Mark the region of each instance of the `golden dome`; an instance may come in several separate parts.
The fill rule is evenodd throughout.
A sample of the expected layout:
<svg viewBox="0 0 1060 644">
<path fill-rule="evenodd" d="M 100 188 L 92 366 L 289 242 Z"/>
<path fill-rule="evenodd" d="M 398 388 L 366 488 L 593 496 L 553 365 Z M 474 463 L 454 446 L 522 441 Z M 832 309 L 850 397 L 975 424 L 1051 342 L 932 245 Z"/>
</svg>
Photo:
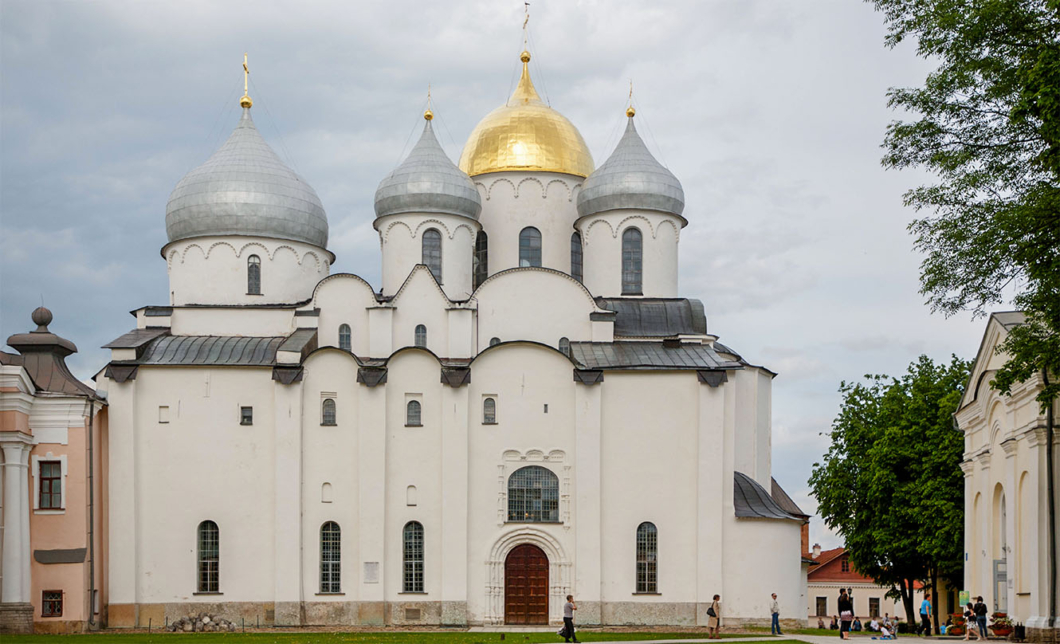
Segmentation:
<svg viewBox="0 0 1060 644">
<path fill-rule="evenodd" d="M 594 162 L 584 139 L 570 121 L 541 101 L 531 81 L 528 69 L 530 54 L 525 51 L 519 56 L 523 63 L 522 74 L 517 87 L 507 103 L 489 113 L 473 130 L 463 150 L 459 164 L 460 169 L 472 176 L 498 171 L 547 171 L 587 177 L 594 169 Z"/>
</svg>

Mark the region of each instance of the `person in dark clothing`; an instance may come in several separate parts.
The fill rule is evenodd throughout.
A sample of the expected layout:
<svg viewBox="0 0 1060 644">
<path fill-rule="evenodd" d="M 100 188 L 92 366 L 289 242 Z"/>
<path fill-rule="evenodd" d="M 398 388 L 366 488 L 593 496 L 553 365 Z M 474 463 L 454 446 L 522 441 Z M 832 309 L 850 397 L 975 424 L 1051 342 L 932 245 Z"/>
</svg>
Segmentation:
<svg viewBox="0 0 1060 644">
<path fill-rule="evenodd" d="M 976 622 L 980 635 L 982 639 L 987 639 L 987 619 L 988 609 L 985 604 L 982 596 L 978 596 L 974 608 Z"/>
<path fill-rule="evenodd" d="M 853 605 L 846 591 L 842 589 L 838 602 L 838 607 L 840 614 L 840 635 L 841 639 L 849 639 L 849 634 L 851 623 L 854 617 L 853 612 Z"/>
<path fill-rule="evenodd" d="M 572 595 L 567 595 L 567 600 L 563 608 L 564 618 L 563 616 L 564 626 L 562 633 L 566 643 L 572 641 L 576 644 L 579 642 L 576 636 L 573 615 L 577 608 Z"/>
</svg>

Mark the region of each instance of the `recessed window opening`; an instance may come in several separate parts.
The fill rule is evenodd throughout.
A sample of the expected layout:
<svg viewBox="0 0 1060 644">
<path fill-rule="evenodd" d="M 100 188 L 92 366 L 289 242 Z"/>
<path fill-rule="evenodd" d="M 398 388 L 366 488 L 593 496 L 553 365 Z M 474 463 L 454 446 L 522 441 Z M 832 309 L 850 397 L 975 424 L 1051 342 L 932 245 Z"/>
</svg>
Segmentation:
<svg viewBox="0 0 1060 644">
<path fill-rule="evenodd" d="M 489 346 L 495 346 L 501 342 L 500 338 L 498 337 L 492 337 L 489 342 Z"/>
<path fill-rule="evenodd" d="M 249 255 L 247 262 L 247 292 L 251 295 L 261 295 L 261 265 L 260 258 L 256 255 Z"/>
<path fill-rule="evenodd" d="M 253 425 L 253 408 L 249 406 L 244 406 L 240 408 L 240 425 Z"/>
<path fill-rule="evenodd" d="M 341 593 L 341 531 L 339 525 L 333 521 L 328 521 L 321 526 L 320 539 L 321 548 L 320 593 Z"/>
<path fill-rule="evenodd" d="M 219 532 L 217 524 L 212 521 L 208 520 L 200 523 L 198 527 L 198 561 L 197 576 L 198 580 L 197 587 L 199 593 L 214 593 L 219 592 Z"/>
<path fill-rule="evenodd" d="M 628 228 L 623 232 L 622 243 L 622 295 L 642 295 L 642 272 L 643 266 L 642 243 L 642 235 L 638 228 Z"/>
<path fill-rule="evenodd" d="M 637 562 L 636 593 L 657 593 L 657 530 L 655 524 L 648 522 L 644 522 L 638 527 L 636 538 Z"/>
<path fill-rule="evenodd" d="M 473 266 L 473 289 L 477 289 L 488 277 L 488 239 L 487 234 L 483 231 L 479 231 L 476 236 Z"/>
<path fill-rule="evenodd" d="M 442 283 L 442 238 L 441 234 L 437 229 L 431 228 L 424 232 L 422 238 L 422 263 L 428 267 L 438 283 Z"/>
<path fill-rule="evenodd" d="M 406 426 L 415 427 L 422 426 L 421 419 L 421 403 L 416 400 L 412 400 L 407 403 Z"/>
<path fill-rule="evenodd" d="M 496 424 L 496 399 L 489 397 L 483 401 L 483 424 Z"/>
<path fill-rule="evenodd" d="M 39 498 L 38 508 L 44 510 L 54 510 L 63 509 L 61 461 L 39 461 Z"/>
<path fill-rule="evenodd" d="M 540 267 L 542 254 L 542 240 L 540 231 L 534 227 L 526 227 L 520 232 L 519 241 L 519 267 Z"/>
<path fill-rule="evenodd" d="M 549 469 L 539 466 L 528 466 L 515 471 L 508 479 L 508 521 L 519 522 L 559 522 L 558 510 L 559 484 L 558 477 Z"/>
<path fill-rule="evenodd" d="M 570 355 L 570 342 L 567 337 L 563 337 L 559 339 L 558 347 L 561 352 L 569 357 Z"/>
<path fill-rule="evenodd" d="M 571 237 L 571 276 L 579 282 L 583 282 L 583 259 L 582 238 L 579 232 L 574 232 Z"/>
<path fill-rule="evenodd" d="M 322 417 L 321 424 L 325 426 L 333 426 L 337 424 L 337 408 L 336 401 L 331 398 L 327 398 L 322 403 Z"/>
<path fill-rule="evenodd" d="M 46 590 L 42 592 L 42 617 L 61 617 L 63 613 L 63 592 L 60 590 Z"/>
<path fill-rule="evenodd" d="M 424 532 L 423 527 L 419 522 L 411 521 L 404 526 L 403 533 L 403 592 L 410 593 L 424 593 Z"/>
<path fill-rule="evenodd" d="M 351 328 L 349 324 L 341 324 L 339 328 L 339 348 L 346 351 L 352 351 Z"/>
<path fill-rule="evenodd" d="M 427 344 L 427 329 L 425 325 L 420 324 L 415 327 L 414 338 L 414 343 L 416 347 L 426 348 Z"/>
</svg>

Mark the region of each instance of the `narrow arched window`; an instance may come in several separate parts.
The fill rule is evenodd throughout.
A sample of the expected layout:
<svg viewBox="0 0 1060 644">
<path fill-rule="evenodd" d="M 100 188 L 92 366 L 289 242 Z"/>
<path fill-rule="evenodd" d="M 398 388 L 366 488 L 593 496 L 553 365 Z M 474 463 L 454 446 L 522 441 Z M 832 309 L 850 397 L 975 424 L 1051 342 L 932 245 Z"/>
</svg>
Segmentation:
<svg viewBox="0 0 1060 644">
<path fill-rule="evenodd" d="M 197 588 L 199 593 L 219 593 L 219 532 L 217 524 L 209 519 L 200 523 L 197 530 L 198 544 Z"/>
<path fill-rule="evenodd" d="M 559 518 L 558 508 L 559 490 L 558 477 L 549 469 L 539 466 L 527 466 L 516 471 L 508 479 L 508 520 L 520 522 L 558 522 Z"/>
<path fill-rule="evenodd" d="M 473 280 L 474 280 L 473 289 L 477 289 L 488 277 L 488 235 L 483 231 L 479 231 L 476 236 L 474 255 Z"/>
<path fill-rule="evenodd" d="M 540 267 L 542 254 L 542 241 L 540 231 L 534 227 L 526 227 L 520 232 L 519 241 L 519 267 Z"/>
<path fill-rule="evenodd" d="M 441 233 L 436 229 L 432 228 L 425 231 L 422 236 L 422 263 L 428 267 L 438 282 L 442 284 L 442 238 Z"/>
<path fill-rule="evenodd" d="M 485 398 L 483 404 L 483 424 L 496 424 L 496 400 L 493 398 Z"/>
<path fill-rule="evenodd" d="M 414 343 L 416 347 L 421 347 L 425 348 L 427 345 L 427 329 L 425 325 L 420 324 L 415 327 L 414 338 Z"/>
<path fill-rule="evenodd" d="M 636 539 L 636 593 L 657 593 L 657 528 L 652 522 L 645 522 L 638 525 Z"/>
<path fill-rule="evenodd" d="M 489 342 L 490 347 L 498 345 L 501 341 L 499 337 L 492 337 Z"/>
<path fill-rule="evenodd" d="M 622 243 L 622 295 L 642 295 L 642 270 L 643 266 L 642 245 L 642 235 L 638 228 L 628 228 L 623 232 Z"/>
<path fill-rule="evenodd" d="M 249 255 L 247 262 L 247 290 L 248 294 L 257 295 L 261 295 L 261 267 L 260 258 L 256 255 Z"/>
<path fill-rule="evenodd" d="M 341 531 L 337 522 L 329 521 L 322 525 L 320 532 L 320 593 L 341 593 Z"/>
<path fill-rule="evenodd" d="M 583 282 L 583 262 L 582 239 L 579 232 L 574 232 L 571 237 L 571 276 L 580 282 Z"/>
<path fill-rule="evenodd" d="M 424 593 L 424 532 L 423 527 L 419 522 L 411 521 L 404 526 L 403 533 L 403 592 L 410 593 Z"/>
<path fill-rule="evenodd" d="M 558 344 L 558 347 L 561 352 L 570 357 L 570 344 L 569 339 L 565 337 L 561 337 Z"/>
<path fill-rule="evenodd" d="M 327 426 L 333 426 L 337 424 L 337 410 L 336 401 L 331 398 L 327 398 L 322 403 L 322 409 L 321 424 Z"/>
<path fill-rule="evenodd" d="M 407 403 L 406 416 L 406 426 L 421 426 L 421 405 L 419 401 L 412 400 Z"/>
<path fill-rule="evenodd" d="M 341 324 L 339 328 L 339 348 L 346 351 L 352 351 L 351 331 L 351 327 L 347 324 Z"/>
</svg>

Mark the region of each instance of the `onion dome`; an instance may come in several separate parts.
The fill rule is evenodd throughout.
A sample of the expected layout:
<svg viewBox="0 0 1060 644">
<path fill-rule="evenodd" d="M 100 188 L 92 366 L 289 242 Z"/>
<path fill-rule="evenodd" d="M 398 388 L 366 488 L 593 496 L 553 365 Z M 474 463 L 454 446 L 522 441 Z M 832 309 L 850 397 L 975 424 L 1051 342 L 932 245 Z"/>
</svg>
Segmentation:
<svg viewBox="0 0 1060 644">
<path fill-rule="evenodd" d="M 627 110 L 628 122 L 625 132 L 610 157 L 594 172 L 587 178 L 577 199 L 578 215 L 582 217 L 607 211 L 620 209 L 651 210 L 680 216 L 684 208 L 684 193 L 681 184 L 675 176 L 654 158 L 637 132 L 634 123 L 634 111 L 632 107 Z"/>
<path fill-rule="evenodd" d="M 204 236 L 237 235 L 297 241 L 325 248 L 328 240 L 328 224 L 324 209 L 315 191 L 306 181 L 283 163 L 258 132 L 250 116 L 249 99 L 244 96 L 242 117 L 227 141 L 205 163 L 189 172 L 175 187 L 167 204 L 166 225 L 169 242 Z"/>
<path fill-rule="evenodd" d="M 517 87 L 507 103 L 489 113 L 473 130 L 465 146 L 459 163 L 460 169 L 472 176 L 499 171 L 547 171 L 586 177 L 593 171 L 594 163 L 590 152 L 580 133 L 569 120 L 543 102 L 535 90 L 528 70 L 529 52 L 523 50 L 521 57 L 523 64 L 522 74 Z"/>
<path fill-rule="evenodd" d="M 426 122 L 421 137 L 406 159 L 380 182 L 375 195 L 375 211 L 377 217 L 403 213 L 441 213 L 462 216 L 477 220 L 482 207 L 479 193 L 467 174 L 460 170 L 448 157 L 440 145 L 433 131 L 432 124 L 433 113 L 428 109 L 424 115 Z"/>
</svg>

